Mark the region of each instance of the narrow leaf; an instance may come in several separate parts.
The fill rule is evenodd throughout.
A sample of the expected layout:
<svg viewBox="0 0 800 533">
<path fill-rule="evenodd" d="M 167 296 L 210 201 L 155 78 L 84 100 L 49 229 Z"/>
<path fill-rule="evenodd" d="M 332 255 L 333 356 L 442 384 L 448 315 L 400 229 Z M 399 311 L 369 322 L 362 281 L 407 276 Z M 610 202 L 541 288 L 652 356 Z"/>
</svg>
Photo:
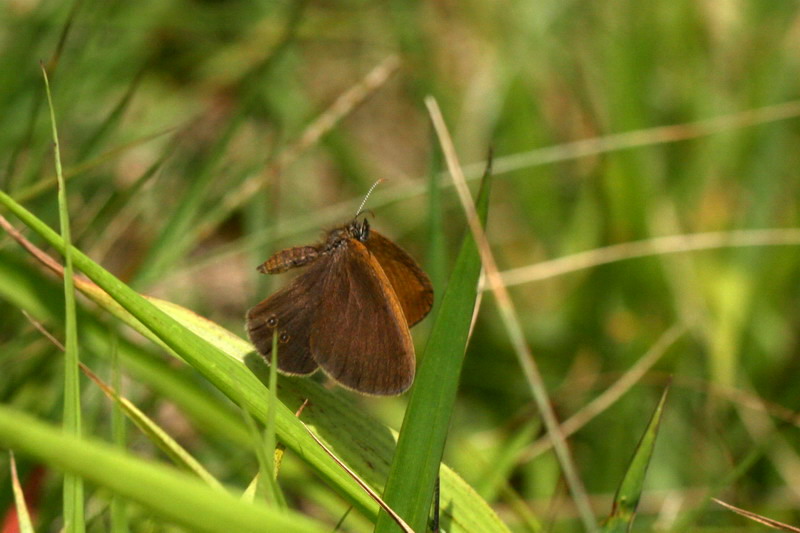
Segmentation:
<svg viewBox="0 0 800 533">
<path fill-rule="evenodd" d="M 658 431 L 669 389 L 665 389 L 653 415 L 638 445 L 635 453 L 615 496 L 611 514 L 604 523 L 602 531 L 606 533 L 620 533 L 630 531 L 643 488 L 645 476 L 654 448 Z"/>
<path fill-rule="evenodd" d="M 16 516 L 19 533 L 34 533 L 34 531 L 22 488 L 19 482 L 15 460 L 13 452 L 9 452 L 10 460 L 11 478 L 16 509 Z"/>
<path fill-rule="evenodd" d="M 468 231 L 464 239 L 455 267 L 451 275 L 416 376 L 384 494 L 385 502 L 399 513 L 415 531 L 423 531 L 426 527 L 436 479 L 439 474 L 441 461 L 457 390 L 476 296 L 481 263 L 474 239 Z M 487 173 L 484 178 L 476 206 L 483 225 L 486 220 L 491 176 Z M 375 532 L 397 531 L 399 526 L 387 515 L 380 513 Z M 444 529 L 450 529 L 446 523 Z"/>
<path fill-rule="evenodd" d="M 73 266 L 68 203 L 65 183 L 61 163 L 57 126 L 46 68 L 41 64 L 49 109 L 54 147 L 54 155 L 58 188 L 58 205 L 62 240 L 66 245 L 63 252 L 65 263 L 64 289 L 65 295 L 65 332 L 64 399 L 63 422 L 65 431 L 69 434 L 80 437 L 81 431 L 80 385 L 78 366 L 79 362 L 75 300 L 75 291 L 73 279 Z M 81 533 L 85 530 L 83 484 L 81 479 L 68 474 L 64 477 L 63 488 L 64 522 L 67 533 Z"/>
</svg>

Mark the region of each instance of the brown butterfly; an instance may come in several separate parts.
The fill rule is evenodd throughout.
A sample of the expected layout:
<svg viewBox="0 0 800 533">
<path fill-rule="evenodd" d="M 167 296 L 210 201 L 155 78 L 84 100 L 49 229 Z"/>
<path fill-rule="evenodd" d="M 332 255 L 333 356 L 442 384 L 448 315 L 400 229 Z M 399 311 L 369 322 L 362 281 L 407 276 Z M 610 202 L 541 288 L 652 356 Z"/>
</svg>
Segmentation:
<svg viewBox="0 0 800 533">
<path fill-rule="evenodd" d="M 344 387 L 370 395 L 397 395 L 408 389 L 413 381 L 415 370 L 415 355 L 409 328 L 424 318 L 433 306 L 433 290 L 429 278 L 408 254 L 390 240 L 370 228 L 366 219 L 359 223 L 357 216 L 352 222 L 329 232 L 325 240 L 317 245 L 289 248 L 276 253 L 258 268 L 261 273 L 275 274 L 306 265 L 307 270 L 288 285 L 248 311 L 247 328 L 250 339 L 262 355 L 270 359 L 274 330 L 278 331 L 278 370 L 289 375 L 309 375 L 321 368 L 327 375 Z"/>
</svg>

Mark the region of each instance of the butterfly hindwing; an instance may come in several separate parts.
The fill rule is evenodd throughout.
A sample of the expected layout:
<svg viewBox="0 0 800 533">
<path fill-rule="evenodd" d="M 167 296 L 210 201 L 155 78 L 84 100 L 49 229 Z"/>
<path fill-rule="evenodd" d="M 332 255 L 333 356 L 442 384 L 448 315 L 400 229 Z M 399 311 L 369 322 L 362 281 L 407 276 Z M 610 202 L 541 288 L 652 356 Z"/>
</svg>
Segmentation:
<svg viewBox="0 0 800 533">
<path fill-rule="evenodd" d="M 311 356 L 309 339 L 314 311 L 319 299 L 318 293 L 321 287 L 321 280 L 319 274 L 314 272 L 315 264 L 311 269 L 297 278 L 286 287 L 280 290 L 251 309 L 247 315 L 247 328 L 250 339 L 260 353 L 269 361 L 273 342 L 273 331 L 278 327 L 278 369 L 283 373 L 295 375 L 307 375 L 316 371 L 319 367 Z"/>
</svg>

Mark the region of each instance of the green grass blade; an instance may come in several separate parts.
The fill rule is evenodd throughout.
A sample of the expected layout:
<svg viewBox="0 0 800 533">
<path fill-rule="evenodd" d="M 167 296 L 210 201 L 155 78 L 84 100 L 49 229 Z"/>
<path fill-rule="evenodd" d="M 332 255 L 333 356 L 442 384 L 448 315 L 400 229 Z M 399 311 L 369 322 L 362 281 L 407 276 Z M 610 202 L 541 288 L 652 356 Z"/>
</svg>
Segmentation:
<svg viewBox="0 0 800 533">
<path fill-rule="evenodd" d="M 247 411 L 243 412 L 245 420 L 249 428 L 254 449 L 259 465 L 259 471 L 254 488 L 256 494 L 264 497 L 273 505 L 279 508 L 286 508 L 287 504 L 277 480 L 277 473 L 275 457 L 277 441 L 275 431 L 275 406 L 278 402 L 277 393 L 277 331 L 274 332 L 269 375 L 269 387 L 270 400 L 263 438 L 251 416 Z"/>
<path fill-rule="evenodd" d="M 111 501 L 110 508 L 110 527 L 111 533 L 128 533 L 130 529 L 127 502 L 115 494 Z M 125 416 L 119 403 L 115 402 L 112 410 L 111 425 L 112 441 L 121 450 L 126 449 L 127 439 L 127 428 L 125 422 Z M 112 387 L 118 394 L 122 395 L 122 373 L 119 352 L 119 337 L 116 331 L 110 329 L 110 348 L 112 379 Z"/>
<path fill-rule="evenodd" d="M 431 159 L 428 180 L 428 246 L 426 270 L 436 291 L 443 291 L 446 285 L 447 278 L 448 260 L 446 236 L 444 228 L 445 213 L 443 209 L 442 174 L 439 170 L 443 162 L 440 150 L 434 150 Z M 440 302 L 436 299 L 432 311 L 432 316 L 437 316 Z"/>
<path fill-rule="evenodd" d="M 277 481 L 277 473 L 275 456 L 277 441 L 275 430 L 275 419 L 276 411 L 275 407 L 278 403 L 277 392 L 277 370 L 278 338 L 276 329 L 273 335 L 268 389 L 270 394 L 270 400 L 265 428 L 265 434 L 264 445 L 262 449 L 266 450 L 263 475 L 266 475 L 265 481 L 269 489 L 271 497 L 277 506 L 282 508 L 286 508 L 286 502 L 279 485 Z"/>
<path fill-rule="evenodd" d="M 66 432 L 77 437 L 81 436 L 81 404 L 80 400 L 79 361 L 72 253 L 67 194 L 61 164 L 58 132 L 48 78 L 43 64 L 41 68 L 44 79 L 53 137 L 55 166 L 58 185 L 58 196 L 59 216 L 62 240 L 66 245 L 63 252 L 65 263 L 64 290 L 65 294 L 65 331 L 64 400 L 63 423 Z M 80 533 L 85 531 L 83 483 L 79 477 L 68 474 L 64 478 L 63 498 L 64 502 L 64 522 L 67 533 Z"/>
<path fill-rule="evenodd" d="M 265 451 L 264 440 L 254 419 L 246 410 L 242 410 L 243 417 L 250 434 L 251 442 L 259 467 L 258 472 L 244 492 L 243 497 L 249 501 L 254 501 L 259 499 L 275 504 L 274 493 L 271 492 L 271 487 L 267 486 L 268 482 L 265 478 L 269 469 L 267 465 L 268 461 Z"/>
<path fill-rule="evenodd" d="M 79 309 L 78 320 L 81 325 L 82 343 L 88 350 L 101 356 L 112 355 L 116 352 L 124 369 L 135 380 L 145 383 L 157 394 L 169 399 L 181 408 L 201 431 L 207 434 L 220 435 L 240 445 L 248 446 L 251 442 L 239 415 L 239 411 L 211 396 L 185 375 L 139 343 L 130 341 L 123 337 L 113 340 L 117 335 L 110 331 L 107 323 Z M 42 323 L 61 323 L 63 319 L 63 290 L 38 271 L 30 268 L 30 264 L 0 250 L 0 298 L 25 311 Z M 119 438 L 120 445 L 125 442 L 124 436 Z M 129 315 L 125 315 L 128 321 L 135 320 Z M 108 348 L 116 342 L 116 350 Z"/>
<path fill-rule="evenodd" d="M 640 498 L 648 466 L 655 446 L 658 430 L 668 393 L 666 388 L 639 443 L 629 466 L 615 496 L 612 511 L 602 528 L 603 533 L 623 533 L 631 530 L 636 511 Z"/>
<path fill-rule="evenodd" d="M 439 474 L 441 460 L 454 404 L 476 296 L 481 263 L 475 242 L 470 233 L 465 238 L 442 300 L 412 390 L 389 476 L 385 487 L 384 500 L 416 531 L 425 531 L 436 478 Z M 477 209 L 483 225 L 486 220 L 491 176 L 486 174 L 477 201 Z M 397 524 L 385 513 L 380 513 L 375 532 L 399 531 Z M 450 530 L 446 523 L 443 528 Z"/>
<path fill-rule="evenodd" d="M 297 513 L 272 510 L 263 505 L 247 503 L 226 491 L 211 488 L 188 474 L 122 453 L 110 445 L 89 439 L 79 439 L 64 433 L 29 416 L 0 405 L 0 442 L 4 446 L 23 452 L 75 475 L 83 477 L 192 530 L 210 532 L 228 531 L 261 533 L 265 531 L 298 532 L 326 532 L 330 530 Z"/>
<path fill-rule="evenodd" d="M 19 533 L 34 533 L 33 527 L 23 491 L 18 478 L 15 458 L 12 450 L 9 454 L 9 461 L 11 473 L 11 478 L 14 497 L 17 515 L 17 522 Z M 13 528 L 13 524 L 10 526 Z"/>
</svg>

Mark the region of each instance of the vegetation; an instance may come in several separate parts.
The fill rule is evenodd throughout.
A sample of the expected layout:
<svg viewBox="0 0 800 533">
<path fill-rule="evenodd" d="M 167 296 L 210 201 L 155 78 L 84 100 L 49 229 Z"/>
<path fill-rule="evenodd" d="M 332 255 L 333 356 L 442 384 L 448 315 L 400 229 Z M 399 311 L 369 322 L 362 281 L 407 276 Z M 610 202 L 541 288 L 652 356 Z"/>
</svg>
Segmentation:
<svg viewBox="0 0 800 533">
<path fill-rule="evenodd" d="M 320 2 L 9 0 L 0 4 L 0 441 L 0 510 L 9 524 L 29 512 L 35 531 L 344 531 L 400 530 L 353 476 L 369 485 L 418 532 L 427 523 L 440 455 L 441 525 L 445 531 L 762 531 L 764 526 L 713 501 L 718 500 L 786 524 L 800 525 L 796 490 L 798 367 L 800 193 L 799 6 L 789 2 Z M 269 368 L 244 339 L 244 312 L 292 276 L 260 276 L 255 267 L 281 247 L 313 243 L 322 231 L 350 220 L 371 183 L 386 177 L 367 201 L 371 225 L 410 251 L 434 281 L 436 299 L 432 315 L 413 329 L 420 370 L 412 393 L 390 398 L 362 397 L 314 378 L 271 377 Z M 486 231 L 488 250 L 473 234 L 443 151 L 448 136 L 432 126 L 433 101 L 439 106 Z M 76 301 L 62 276 L 74 267 Z M 491 282 L 495 262 L 509 298 Z M 478 187 L 492 149 L 493 174 Z M 480 261 L 485 271 L 476 297 Z"/>
</svg>

